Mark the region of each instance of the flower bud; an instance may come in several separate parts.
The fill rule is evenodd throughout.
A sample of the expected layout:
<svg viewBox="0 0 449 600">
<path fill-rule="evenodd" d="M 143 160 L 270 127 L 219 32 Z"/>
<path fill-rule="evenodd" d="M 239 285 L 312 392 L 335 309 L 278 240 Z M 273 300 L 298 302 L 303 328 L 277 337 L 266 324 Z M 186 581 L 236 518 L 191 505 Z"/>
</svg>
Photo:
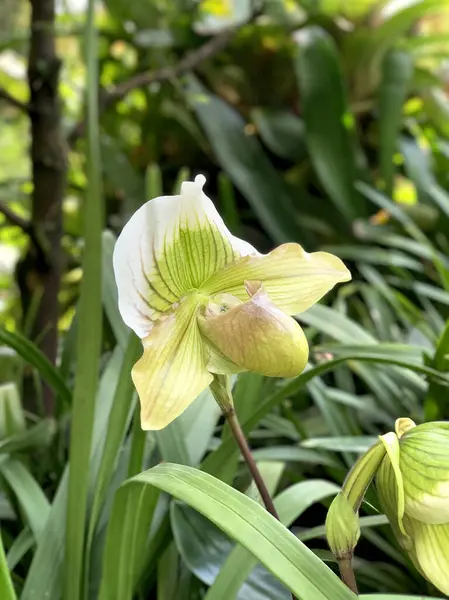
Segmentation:
<svg viewBox="0 0 449 600">
<path fill-rule="evenodd" d="M 355 513 L 344 492 L 340 492 L 333 501 L 329 509 L 326 520 L 326 535 L 329 546 L 334 556 L 339 560 L 352 557 L 354 549 L 360 536 L 360 531 L 358 515 Z"/>
</svg>

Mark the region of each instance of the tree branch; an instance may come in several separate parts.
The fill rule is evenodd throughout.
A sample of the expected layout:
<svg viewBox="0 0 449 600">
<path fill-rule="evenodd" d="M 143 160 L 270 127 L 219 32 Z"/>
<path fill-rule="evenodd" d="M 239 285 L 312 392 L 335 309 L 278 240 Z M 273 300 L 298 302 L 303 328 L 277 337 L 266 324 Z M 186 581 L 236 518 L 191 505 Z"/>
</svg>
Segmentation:
<svg viewBox="0 0 449 600">
<path fill-rule="evenodd" d="M 171 80 L 199 67 L 201 63 L 214 56 L 226 47 L 240 26 L 227 29 L 215 37 L 209 40 L 197 49 L 189 52 L 175 65 L 140 73 L 123 82 L 118 84 L 104 93 L 100 100 L 99 112 L 102 112 L 111 105 L 125 97 L 131 90 L 143 87 L 155 82 L 161 82 Z M 73 128 L 68 137 L 69 146 L 73 146 L 78 139 L 84 135 L 86 121 L 82 120 Z"/>
<path fill-rule="evenodd" d="M 24 233 L 28 235 L 30 240 L 34 247 L 37 254 L 40 258 L 44 265 L 47 265 L 49 261 L 48 251 L 46 241 L 42 234 L 41 235 L 31 221 L 24 218 L 19 215 L 2 202 L 0 202 L 0 214 L 3 214 L 9 223 L 14 226 L 21 228 Z"/>
<path fill-rule="evenodd" d="M 14 211 L 9 208 L 6 204 L 0 202 L 0 213 L 4 215 L 5 217 L 11 224 L 21 228 L 25 233 L 29 233 L 32 227 L 30 222 L 19 215 Z"/>
<path fill-rule="evenodd" d="M 8 103 L 23 112 L 28 114 L 28 105 L 22 102 L 17 99 L 12 95 L 4 88 L 0 86 L 0 99 Z"/>
</svg>

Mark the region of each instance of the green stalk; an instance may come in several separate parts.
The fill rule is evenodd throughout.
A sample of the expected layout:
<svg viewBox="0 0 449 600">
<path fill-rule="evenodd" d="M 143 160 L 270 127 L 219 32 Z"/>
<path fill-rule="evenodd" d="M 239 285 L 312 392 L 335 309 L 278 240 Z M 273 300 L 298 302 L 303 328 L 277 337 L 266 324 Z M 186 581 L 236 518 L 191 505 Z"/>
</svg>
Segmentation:
<svg viewBox="0 0 449 600">
<path fill-rule="evenodd" d="M 87 72 L 86 76 L 87 112 L 87 186 L 84 207 L 84 223 L 85 245 L 83 261 L 83 274 L 77 318 L 78 326 L 76 345 L 78 361 L 73 400 L 70 448 L 70 460 L 64 583 L 63 600 L 81 600 L 83 596 L 83 571 L 89 466 L 102 337 L 101 263 L 102 253 L 101 234 L 103 222 L 103 203 L 102 199 L 98 117 L 98 92 L 97 35 L 94 20 L 95 0 L 89 0 L 86 27 L 86 54 Z"/>
<path fill-rule="evenodd" d="M 268 489 L 263 479 L 255 461 L 250 448 L 235 411 L 232 395 L 230 380 L 229 376 L 219 375 L 214 375 L 214 379 L 210 386 L 211 391 L 215 399 L 219 405 L 243 457 L 261 497 L 267 511 L 276 519 L 280 521 L 279 517 Z M 296 597 L 292 594 L 292 600 L 296 600 Z"/>
<path fill-rule="evenodd" d="M 2 541 L 0 535 L 0 596 L 2 600 L 16 600 L 16 596 L 8 566 L 4 550 Z"/>
</svg>

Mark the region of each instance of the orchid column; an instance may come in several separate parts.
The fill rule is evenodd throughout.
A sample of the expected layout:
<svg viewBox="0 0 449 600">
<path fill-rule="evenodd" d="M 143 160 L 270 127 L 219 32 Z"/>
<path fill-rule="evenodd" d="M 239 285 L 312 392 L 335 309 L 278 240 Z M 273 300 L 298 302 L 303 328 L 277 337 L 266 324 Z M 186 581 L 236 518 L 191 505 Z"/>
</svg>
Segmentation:
<svg viewBox="0 0 449 600">
<path fill-rule="evenodd" d="M 129 219 L 117 241 L 114 253 L 114 267 L 119 296 L 119 307 L 123 320 L 143 341 L 143 355 L 133 368 L 132 375 L 141 403 L 141 425 L 144 430 L 160 430 L 182 413 L 206 387 L 210 386 L 226 417 L 232 417 L 234 434 L 236 425 L 228 379 L 230 375 L 250 370 L 273 377 L 295 377 L 305 368 L 308 357 L 308 344 L 301 327 L 291 316 L 309 308 L 337 283 L 350 280 L 350 274 L 339 258 L 325 252 L 307 253 L 297 243 L 284 244 L 264 256 L 248 243 L 233 236 L 226 227 L 211 201 L 203 192 L 204 176 L 197 176 L 194 182 L 183 182 L 180 195 L 159 197 L 147 202 Z"/>
</svg>

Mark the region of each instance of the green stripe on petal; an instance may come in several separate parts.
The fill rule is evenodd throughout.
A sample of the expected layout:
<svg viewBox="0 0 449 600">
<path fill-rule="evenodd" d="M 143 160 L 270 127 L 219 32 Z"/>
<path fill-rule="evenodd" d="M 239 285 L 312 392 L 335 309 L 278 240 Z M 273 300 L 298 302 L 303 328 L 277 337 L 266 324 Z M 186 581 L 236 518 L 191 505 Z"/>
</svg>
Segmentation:
<svg viewBox="0 0 449 600">
<path fill-rule="evenodd" d="M 212 375 L 207 371 L 205 349 L 197 324 L 198 300 L 195 295 L 189 295 L 182 301 L 175 311 L 161 318 L 153 327 L 150 333 L 143 341 L 144 350 L 143 355 L 132 369 L 132 376 L 141 404 L 141 425 L 144 430 L 158 430 L 163 428 L 183 412 L 212 381 Z"/>
<path fill-rule="evenodd" d="M 202 287 L 203 292 L 210 295 L 222 293 L 229 293 L 241 300 L 246 300 L 245 281 L 261 281 L 266 292 L 275 305 L 288 314 L 295 314 L 305 311 L 316 302 L 339 282 L 350 280 L 351 276 L 348 270 L 340 259 L 331 254 L 323 252 L 309 253 L 305 252 L 302 247 L 294 243 L 288 243 L 280 246 L 267 255 L 247 256 L 213 274 Z"/>
<path fill-rule="evenodd" d="M 244 369 L 275 377 L 295 377 L 306 367 L 308 356 L 308 345 L 304 334 L 298 323 L 274 305 L 259 283 L 247 284 L 250 300 L 230 306 L 226 294 L 225 300 L 220 307 L 219 298 L 215 298 L 203 315 L 197 316 L 202 334 L 213 350 L 223 355 L 233 363 Z M 211 353 L 208 368 L 218 373 L 221 365 L 214 362 L 215 352 Z"/>
<path fill-rule="evenodd" d="M 154 321 L 162 314 L 170 310 L 184 296 L 190 291 L 200 288 L 213 273 L 245 255 L 258 253 L 251 245 L 235 237 L 228 231 L 210 199 L 201 191 L 206 178 L 199 175 L 194 182 L 183 182 L 180 195 L 159 197 L 148 202 L 139 209 L 126 224 L 116 243 L 113 260 L 119 296 L 119 306 L 124 322 L 142 338 L 149 334 Z"/>
<path fill-rule="evenodd" d="M 414 545 L 415 555 L 420 568 L 425 577 L 439 589 L 443 593 L 449 596 L 449 524 L 433 525 L 426 524 L 413 520 Z"/>
</svg>

